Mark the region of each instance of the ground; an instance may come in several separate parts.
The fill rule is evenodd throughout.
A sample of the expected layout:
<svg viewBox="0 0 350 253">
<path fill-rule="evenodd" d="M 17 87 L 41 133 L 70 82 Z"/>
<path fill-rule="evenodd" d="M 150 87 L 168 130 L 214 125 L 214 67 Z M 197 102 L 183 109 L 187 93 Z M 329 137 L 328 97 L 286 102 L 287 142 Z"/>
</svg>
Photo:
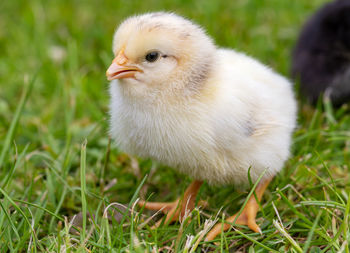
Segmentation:
<svg viewBox="0 0 350 253">
<path fill-rule="evenodd" d="M 110 49 L 113 32 L 119 22 L 129 15 L 149 11 L 168 10 L 184 15 L 204 26 L 220 46 L 235 48 L 261 60 L 285 76 L 289 76 L 290 54 L 301 25 L 314 10 L 323 4 L 326 0 L 283 1 L 279 0 L 257 1 L 252 0 L 220 1 L 203 0 L 125 1 L 118 0 L 90 1 L 58 0 L 54 1 L 32 0 L 17 0 L 0 2 L 0 235 L 0 252 L 126 252 L 155 252 L 161 249 L 165 252 L 199 252 L 203 251 L 230 252 L 349 252 L 350 230 L 349 225 L 350 191 L 349 168 L 350 127 L 349 106 L 333 109 L 328 103 L 319 103 L 316 109 L 300 102 L 298 124 L 293 140 L 292 154 L 283 171 L 273 180 L 261 203 L 262 210 L 258 215 L 258 222 L 263 230 L 261 235 L 241 226 L 224 233 L 213 243 L 199 240 L 207 228 L 206 220 L 217 217 L 220 221 L 238 211 L 249 192 L 236 191 L 232 186 L 214 187 L 203 185 L 200 191 L 200 198 L 208 201 L 209 207 L 194 210 L 189 218 L 181 224 L 165 225 L 156 230 L 149 229 L 155 221 L 147 220 L 150 213 L 133 206 L 138 197 L 161 201 L 171 201 L 181 195 L 190 182 L 189 178 L 152 161 L 138 160 L 122 153 L 108 138 L 108 83 L 105 77 L 105 71 L 113 57 Z M 72 228 L 70 220 L 77 213 L 81 221 L 73 224 L 80 232 Z M 114 207 L 129 211 L 111 217 Z"/>
</svg>

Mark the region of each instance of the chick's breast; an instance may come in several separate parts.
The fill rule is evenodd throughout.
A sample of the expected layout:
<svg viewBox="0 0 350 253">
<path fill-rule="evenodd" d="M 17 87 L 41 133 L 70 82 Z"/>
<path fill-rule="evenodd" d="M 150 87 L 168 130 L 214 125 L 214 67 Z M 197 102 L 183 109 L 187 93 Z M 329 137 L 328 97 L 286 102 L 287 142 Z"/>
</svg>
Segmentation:
<svg viewBox="0 0 350 253">
<path fill-rule="evenodd" d="M 289 148 L 291 140 L 291 134 L 295 126 L 296 106 L 290 84 L 287 80 L 276 74 L 260 63 L 242 54 L 229 50 L 217 50 L 217 64 L 199 94 L 192 98 L 180 103 L 160 102 L 156 104 L 146 104 L 142 101 L 131 100 L 124 96 L 121 88 L 116 81 L 111 83 L 111 134 L 121 149 L 127 152 L 141 157 L 152 158 L 166 165 L 173 167 L 195 179 L 204 180 L 211 184 L 223 184 L 227 183 L 240 184 L 248 183 L 248 168 L 254 181 L 266 170 L 264 177 L 268 179 L 281 169 L 289 154 Z"/>
<path fill-rule="evenodd" d="M 111 85 L 111 93 L 112 97 L 111 110 L 111 127 L 110 131 L 111 135 L 121 149 L 126 152 L 144 158 L 151 158 L 163 164 L 176 168 L 185 173 L 198 178 L 198 172 L 214 163 L 210 160 L 215 158 L 215 153 L 213 149 L 215 146 L 214 134 L 207 110 L 204 104 L 200 105 L 196 103 L 170 105 L 163 103 L 155 105 L 146 104 L 142 101 L 129 101 L 129 99 L 122 95 L 122 91 L 118 85 Z"/>
</svg>

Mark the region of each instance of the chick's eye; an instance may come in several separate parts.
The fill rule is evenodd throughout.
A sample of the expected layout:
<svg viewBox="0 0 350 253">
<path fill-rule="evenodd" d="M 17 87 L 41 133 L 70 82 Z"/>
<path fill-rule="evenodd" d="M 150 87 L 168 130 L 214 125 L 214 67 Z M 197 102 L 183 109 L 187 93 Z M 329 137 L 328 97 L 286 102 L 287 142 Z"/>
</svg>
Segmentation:
<svg viewBox="0 0 350 253">
<path fill-rule="evenodd" d="M 145 56 L 145 59 L 149 62 L 155 62 L 159 57 L 159 52 L 154 51 L 149 53 Z"/>
</svg>

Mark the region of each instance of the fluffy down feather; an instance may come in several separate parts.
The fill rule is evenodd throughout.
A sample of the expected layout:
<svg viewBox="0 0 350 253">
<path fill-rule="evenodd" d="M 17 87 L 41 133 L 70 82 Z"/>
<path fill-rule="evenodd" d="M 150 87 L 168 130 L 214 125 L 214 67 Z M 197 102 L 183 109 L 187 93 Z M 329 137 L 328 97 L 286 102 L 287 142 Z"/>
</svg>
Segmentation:
<svg viewBox="0 0 350 253">
<path fill-rule="evenodd" d="M 266 170 L 265 178 L 270 178 L 280 171 L 289 155 L 291 136 L 296 120 L 296 105 L 290 82 L 259 62 L 243 54 L 233 50 L 217 48 L 212 41 L 200 27 L 181 17 L 170 13 L 153 13 L 132 17 L 123 22 L 114 34 L 113 51 L 116 55 L 122 49 L 130 64 L 141 69 L 133 78 L 113 80 L 110 85 L 110 134 L 122 151 L 144 158 L 151 158 L 163 164 L 173 167 L 197 180 L 204 180 L 211 184 L 234 184 L 243 185 L 248 182 L 248 170 L 251 166 L 251 176 L 254 181 Z M 145 62 L 145 55 L 152 50 L 160 51 L 162 55 L 155 63 Z"/>
<path fill-rule="evenodd" d="M 334 105 L 338 106 L 350 100 L 350 0 L 337 0 L 327 3 L 315 12 L 305 24 L 301 32 L 293 52 L 292 63 L 292 74 L 295 79 L 300 82 L 301 92 L 311 103 L 316 103 L 319 97 L 323 93 L 331 100 Z"/>
</svg>

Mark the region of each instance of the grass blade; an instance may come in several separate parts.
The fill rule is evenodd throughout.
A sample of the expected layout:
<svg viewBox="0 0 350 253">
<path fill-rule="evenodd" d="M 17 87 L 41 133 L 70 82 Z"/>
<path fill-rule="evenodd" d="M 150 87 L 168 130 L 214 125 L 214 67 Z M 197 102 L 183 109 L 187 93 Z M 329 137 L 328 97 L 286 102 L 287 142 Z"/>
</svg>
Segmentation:
<svg viewBox="0 0 350 253">
<path fill-rule="evenodd" d="M 36 79 L 37 74 L 36 73 L 30 82 L 29 85 L 25 85 L 25 88 L 22 94 L 20 101 L 10 125 L 9 129 L 6 135 L 1 152 L 0 157 L 0 170 L 3 166 L 4 160 L 9 150 L 10 144 L 12 142 L 19 120 L 19 119 L 24 108 L 26 102 L 31 92 L 33 86 Z"/>
<path fill-rule="evenodd" d="M 22 152 L 16 160 L 14 167 L 13 165 L 9 172 L 8 171 L 6 177 L 2 180 L 1 184 L 3 189 L 6 189 L 6 187 L 10 182 L 17 168 L 24 157 L 28 148 L 29 144 L 28 145 L 27 144 Z"/>
<path fill-rule="evenodd" d="M 316 217 L 316 218 L 310 231 L 308 234 L 308 236 L 304 246 L 303 251 L 304 253 L 308 252 L 314 232 L 318 224 L 318 222 L 321 216 L 322 212 L 322 210 L 320 210 L 317 216 Z"/>
<path fill-rule="evenodd" d="M 349 236 L 348 232 L 349 230 L 349 222 L 348 222 L 350 210 L 350 194 L 349 192 L 348 196 L 346 208 L 344 216 L 344 221 L 342 225 L 343 227 L 343 234 L 344 232 L 343 238 L 345 245 L 344 243 L 345 251 L 347 253 L 349 253 L 349 242 L 350 238 L 348 238 Z"/>
<path fill-rule="evenodd" d="M 34 231 L 31 223 L 28 218 L 22 210 L 13 200 L 1 187 L 0 190 L 0 191 L 5 197 L 12 205 L 22 216 L 27 224 L 30 228 L 30 230 L 33 236 L 35 242 L 35 244 L 38 240 L 36 236 L 35 231 Z"/>
<path fill-rule="evenodd" d="M 270 248 L 263 244 L 259 242 L 253 238 L 245 234 L 237 229 L 234 229 L 235 231 L 236 232 L 245 238 L 254 243 L 267 250 L 269 251 L 267 252 L 271 252 L 276 253 L 279 252 L 275 250 Z"/>
<path fill-rule="evenodd" d="M 277 220 L 273 220 L 273 224 L 276 228 L 287 240 L 297 252 L 302 253 L 303 251 L 296 241 L 292 238 L 284 228 L 279 224 Z"/>
<path fill-rule="evenodd" d="M 81 187 L 81 192 L 82 212 L 83 224 L 80 236 L 81 235 L 80 240 L 81 238 L 81 243 L 84 243 L 86 234 L 86 227 L 87 211 L 86 192 L 86 177 L 85 179 L 86 171 L 86 149 L 87 141 L 86 138 L 81 147 L 81 162 L 80 167 Z"/>
<path fill-rule="evenodd" d="M 7 218 L 9 222 L 11 227 L 13 230 L 15 234 L 19 241 L 21 239 L 19 235 L 15 225 L 7 212 L 5 207 L 3 205 L 1 201 L 0 200 L 0 205 L 4 212 L 6 217 Z"/>
</svg>

